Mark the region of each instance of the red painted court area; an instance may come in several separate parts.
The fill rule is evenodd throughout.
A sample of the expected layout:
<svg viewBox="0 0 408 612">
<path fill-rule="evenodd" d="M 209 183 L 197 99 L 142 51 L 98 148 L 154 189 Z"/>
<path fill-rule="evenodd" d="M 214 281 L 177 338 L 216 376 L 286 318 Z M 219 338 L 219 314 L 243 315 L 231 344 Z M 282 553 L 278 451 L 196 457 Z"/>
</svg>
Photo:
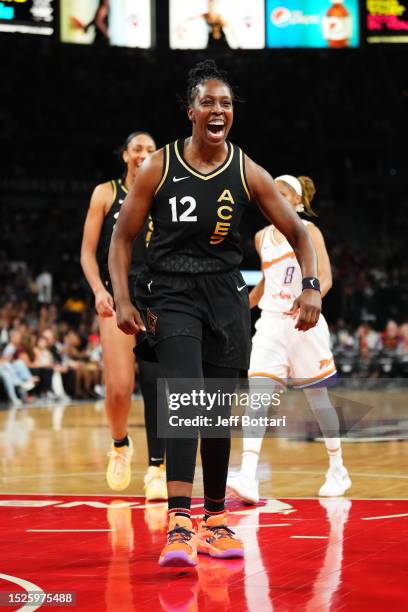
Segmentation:
<svg viewBox="0 0 408 612">
<path fill-rule="evenodd" d="M 163 543 L 167 518 L 165 504 L 146 504 L 142 497 L 1 495 L 0 502 L 1 550 L 0 593 L 4 602 L 5 592 L 76 592 L 75 610 L 103 611 L 162 610 L 172 612 L 193 612 L 197 610 L 272 611 L 313 611 L 406 610 L 408 606 L 407 570 L 408 566 L 408 500 L 289 499 L 284 501 L 292 507 L 286 508 L 273 500 L 266 500 L 251 508 L 230 502 L 230 523 L 245 543 L 246 556 L 244 560 L 219 561 L 201 555 L 196 569 L 160 569 L 156 562 Z M 19 604 L 1 608 L 6 610 L 29 609 Z M 200 500 L 195 500 L 195 513 L 201 512 Z"/>
</svg>

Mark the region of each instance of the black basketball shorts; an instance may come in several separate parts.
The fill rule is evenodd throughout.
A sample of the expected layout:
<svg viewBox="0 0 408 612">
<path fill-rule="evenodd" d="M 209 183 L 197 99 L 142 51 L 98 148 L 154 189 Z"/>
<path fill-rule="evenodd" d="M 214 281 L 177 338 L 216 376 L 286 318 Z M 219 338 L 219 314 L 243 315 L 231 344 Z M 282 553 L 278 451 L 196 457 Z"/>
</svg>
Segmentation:
<svg viewBox="0 0 408 612">
<path fill-rule="evenodd" d="M 147 340 L 152 350 L 160 342 L 170 337 L 179 336 L 188 336 L 198 338 L 202 344 L 202 357 L 203 361 L 216 366 L 244 369 L 248 369 L 251 346 L 250 312 L 248 290 L 238 269 L 229 272 L 205 275 L 200 273 L 194 276 L 163 274 L 148 271 L 138 276 L 133 293 L 146 327 Z"/>
</svg>

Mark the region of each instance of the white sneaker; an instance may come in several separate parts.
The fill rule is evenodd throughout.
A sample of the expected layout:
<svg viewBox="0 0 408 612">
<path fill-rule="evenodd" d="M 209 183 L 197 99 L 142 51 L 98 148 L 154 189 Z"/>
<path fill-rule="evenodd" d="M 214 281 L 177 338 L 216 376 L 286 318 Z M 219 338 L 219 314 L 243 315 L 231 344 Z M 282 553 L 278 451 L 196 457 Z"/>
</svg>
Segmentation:
<svg viewBox="0 0 408 612">
<path fill-rule="evenodd" d="M 349 477 L 347 470 L 343 465 L 342 467 L 331 468 L 327 471 L 325 483 L 321 487 L 319 491 L 319 496 L 326 497 L 336 497 L 341 496 L 351 487 L 352 483 Z"/>
<path fill-rule="evenodd" d="M 129 446 L 115 447 L 113 441 L 112 444 L 111 449 L 108 454 L 109 458 L 109 462 L 106 475 L 107 481 L 111 489 L 118 491 L 124 490 L 129 486 L 131 478 L 131 461 L 133 453 L 133 444 L 131 439 L 129 436 Z"/>
<path fill-rule="evenodd" d="M 23 388 L 26 391 L 31 391 L 36 385 L 37 384 L 35 380 L 33 379 L 32 379 L 25 381 L 21 382 L 19 386 Z"/>
<path fill-rule="evenodd" d="M 248 477 L 240 472 L 236 474 L 229 476 L 227 480 L 227 491 L 233 496 L 237 497 L 246 503 L 251 505 L 257 503 L 259 500 L 259 483 L 258 481 Z"/>
<path fill-rule="evenodd" d="M 147 501 L 168 500 L 166 476 L 164 466 L 164 465 L 158 466 L 151 466 L 150 465 L 144 477 L 145 495 Z"/>
</svg>

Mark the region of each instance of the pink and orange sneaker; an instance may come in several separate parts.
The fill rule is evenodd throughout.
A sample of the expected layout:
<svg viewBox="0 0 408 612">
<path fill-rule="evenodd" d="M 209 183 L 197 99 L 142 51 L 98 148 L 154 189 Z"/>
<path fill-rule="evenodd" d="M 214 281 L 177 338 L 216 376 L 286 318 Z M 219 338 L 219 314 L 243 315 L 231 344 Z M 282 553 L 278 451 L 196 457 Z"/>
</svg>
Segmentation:
<svg viewBox="0 0 408 612">
<path fill-rule="evenodd" d="M 169 519 L 169 526 L 167 534 L 167 543 L 161 552 L 159 563 L 160 566 L 193 566 L 197 565 L 197 535 L 193 528 L 191 520 L 185 516 L 175 515 Z"/>
<path fill-rule="evenodd" d="M 202 520 L 199 525 L 197 534 L 198 542 L 198 552 L 202 554 L 207 554 L 212 557 L 216 558 L 227 559 L 242 558 L 244 554 L 243 544 L 239 539 L 234 537 L 234 533 L 227 525 L 227 512 L 220 515 L 210 516 L 206 521 Z"/>
</svg>

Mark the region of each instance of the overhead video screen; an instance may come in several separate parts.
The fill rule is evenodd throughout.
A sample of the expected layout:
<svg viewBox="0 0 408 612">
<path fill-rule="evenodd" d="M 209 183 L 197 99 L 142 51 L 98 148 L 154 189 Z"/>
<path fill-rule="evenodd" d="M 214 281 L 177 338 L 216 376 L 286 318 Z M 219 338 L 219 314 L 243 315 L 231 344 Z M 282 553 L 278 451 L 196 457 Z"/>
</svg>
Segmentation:
<svg viewBox="0 0 408 612">
<path fill-rule="evenodd" d="M 214 50 L 226 48 L 240 49 L 262 49 L 265 45 L 265 0 L 170 0 L 170 45 L 172 49 L 206 49 Z"/>
<path fill-rule="evenodd" d="M 267 46 L 277 48 L 286 47 L 336 48 L 357 47 L 359 43 L 359 0 L 267 0 L 266 11 Z"/>
<path fill-rule="evenodd" d="M 4 32 L 26 34 L 35 34 L 49 36 L 53 34 L 54 30 L 54 8 L 55 4 L 54 0 L 0 0 L 0 32 Z"/>
<path fill-rule="evenodd" d="M 408 0 L 366 0 L 366 34 L 368 43 L 408 43 Z"/>
<path fill-rule="evenodd" d="M 152 0 L 60 0 L 60 29 L 62 42 L 88 45 L 99 44 L 109 46 L 148 48 L 152 47 Z"/>
</svg>

